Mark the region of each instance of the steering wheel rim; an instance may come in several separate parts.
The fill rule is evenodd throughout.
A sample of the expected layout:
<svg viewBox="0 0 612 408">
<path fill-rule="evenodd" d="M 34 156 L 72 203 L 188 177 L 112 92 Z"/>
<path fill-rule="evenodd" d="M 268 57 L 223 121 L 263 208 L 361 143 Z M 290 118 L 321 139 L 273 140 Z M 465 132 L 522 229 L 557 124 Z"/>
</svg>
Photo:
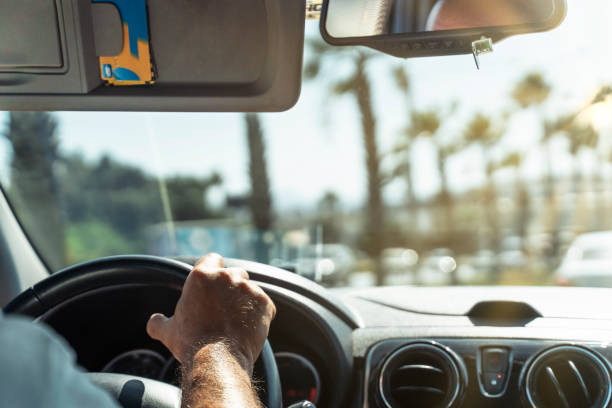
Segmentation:
<svg viewBox="0 0 612 408">
<path fill-rule="evenodd" d="M 54 274 L 23 292 L 10 302 L 4 309 L 5 314 L 17 314 L 44 321 L 44 316 L 63 303 L 90 291 L 111 286 L 139 283 L 163 285 L 180 290 L 188 273 L 193 269 L 191 265 L 175 260 L 152 256 L 116 256 L 103 258 L 69 267 Z M 267 339 L 259 359 L 263 372 L 263 393 L 262 400 L 268 408 L 282 408 L 282 395 L 278 371 L 273 353 Z M 122 378 L 131 384 L 131 388 L 120 388 L 125 393 L 141 391 L 139 387 L 134 387 L 130 380 L 141 381 L 145 386 L 144 393 L 139 400 L 148 404 L 140 407 L 172 407 L 165 401 L 157 401 L 160 405 L 155 405 L 156 398 L 155 393 L 146 394 L 148 389 L 146 385 L 151 383 L 146 379 L 129 375 L 130 379 Z M 99 385 L 116 395 L 118 377 L 106 376 L 102 373 L 96 373 Z"/>
</svg>

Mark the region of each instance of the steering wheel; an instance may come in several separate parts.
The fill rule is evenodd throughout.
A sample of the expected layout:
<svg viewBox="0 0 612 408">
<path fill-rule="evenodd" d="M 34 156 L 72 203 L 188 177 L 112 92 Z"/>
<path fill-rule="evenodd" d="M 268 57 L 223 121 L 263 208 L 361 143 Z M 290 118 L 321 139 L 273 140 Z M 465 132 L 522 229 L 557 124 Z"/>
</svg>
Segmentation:
<svg viewBox="0 0 612 408">
<path fill-rule="evenodd" d="M 150 256 L 118 256 L 100 259 L 69 267 L 52 275 L 20 294 L 4 308 L 4 313 L 25 315 L 42 322 L 63 304 L 94 290 L 113 286 L 131 284 L 143 284 L 163 286 L 180 290 L 188 273 L 192 270 L 192 266 L 175 260 Z M 90 379 L 99 386 L 109 392 L 126 408 L 180 408 L 181 395 L 178 387 L 158 381 L 136 376 L 110 373 L 88 373 Z M 282 408 L 282 395 L 278 371 L 271 346 L 267 339 L 256 365 L 262 377 L 263 386 L 260 397 L 265 405 L 270 408 Z"/>
</svg>

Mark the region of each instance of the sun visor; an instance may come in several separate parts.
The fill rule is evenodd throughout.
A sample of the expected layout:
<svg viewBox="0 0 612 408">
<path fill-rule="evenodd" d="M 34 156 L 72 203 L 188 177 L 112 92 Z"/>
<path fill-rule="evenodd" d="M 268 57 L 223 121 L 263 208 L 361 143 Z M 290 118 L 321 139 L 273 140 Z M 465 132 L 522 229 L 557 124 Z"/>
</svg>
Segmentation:
<svg viewBox="0 0 612 408">
<path fill-rule="evenodd" d="M 0 5 L 0 109 L 5 110 L 218 111 L 281 111 L 289 108 L 296 102 L 300 92 L 305 10 L 303 0 L 1 0 Z"/>
</svg>

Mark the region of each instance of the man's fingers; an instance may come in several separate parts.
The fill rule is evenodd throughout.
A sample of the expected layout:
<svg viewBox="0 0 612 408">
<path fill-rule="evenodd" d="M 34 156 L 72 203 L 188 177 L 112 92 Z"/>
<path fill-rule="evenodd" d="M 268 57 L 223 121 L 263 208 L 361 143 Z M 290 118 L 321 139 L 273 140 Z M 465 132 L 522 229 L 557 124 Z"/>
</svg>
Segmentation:
<svg viewBox="0 0 612 408">
<path fill-rule="evenodd" d="M 247 271 L 242 268 L 236 267 L 233 267 L 229 268 L 225 268 L 225 269 L 234 279 L 238 280 L 240 279 L 249 280 L 249 276 L 247 272 Z"/>
<path fill-rule="evenodd" d="M 276 314 L 276 308 L 273 302 L 265 292 L 256 284 L 252 282 L 247 282 L 247 285 L 255 298 L 259 303 L 259 304 L 265 306 L 266 312 L 270 317 L 272 321 Z"/>
<path fill-rule="evenodd" d="M 197 268 L 208 269 L 206 268 L 214 269 L 219 268 L 223 268 L 224 266 L 223 258 L 219 254 L 211 253 L 206 255 L 201 258 L 196 262 L 194 267 Z"/>
<path fill-rule="evenodd" d="M 164 315 L 159 313 L 154 313 L 149 319 L 147 323 L 146 330 L 149 336 L 152 338 L 163 342 L 165 338 L 165 327 L 168 323 L 169 319 Z"/>
</svg>

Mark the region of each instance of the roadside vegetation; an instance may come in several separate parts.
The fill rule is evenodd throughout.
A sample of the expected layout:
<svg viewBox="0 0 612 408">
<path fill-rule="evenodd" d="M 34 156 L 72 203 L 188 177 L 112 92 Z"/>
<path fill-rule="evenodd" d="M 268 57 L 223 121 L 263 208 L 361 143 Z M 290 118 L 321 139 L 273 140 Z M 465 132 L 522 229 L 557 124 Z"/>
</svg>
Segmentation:
<svg viewBox="0 0 612 408">
<path fill-rule="evenodd" d="M 175 241 L 175 225 L 223 225 L 224 219 L 245 220 L 239 227 L 252 232 L 246 244 L 252 252 L 237 254 L 266 262 L 296 261 L 287 245 L 345 245 L 355 250 L 354 271 L 370 274 L 372 284 L 427 282 L 397 279 L 397 274 L 412 274 L 431 259 L 453 259 L 447 283 L 530 284 L 550 283 L 550 276 L 559 263 L 573 237 L 587 231 L 612 229 L 612 197 L 607 193 L 612 182 L 612 149 L 587 119 L 590 108 L 609 99 L 612 91 L 608 85 L 573 110 L 552 115 L 546 107 L 553 89 L 542 73 L 528 72 L 514 86 L 506 101 L 507 108 L 496 117 L 478 111 L 462 123 L 461 131 L 448 132 L 446 124 L 458 119 L 457 106 L 421 107 L 414 99 L 410 74 L 404 65 L 390 65 L 388 73 L 398 89 L 391 102 L 403 106 L 405 123 L 389 152 L 381 148 L 377 113 L 372 102 L 375 84 L 368 68 L 377 57 L 375 53 L 331 48 L 320 42 L 311 42 L 304 75 L 305 81 L 325 81 L 331 103 L 337 98 L 349 98 L 360 117 L 360 134 L 355 134 L 355 143 L 362 143 L 365 173 L 363 206 L 357 210 L 342 207 L 342 198 L 335 191 L 324 191 L 310 213 L 283 213 L 274 205 L 273 186 L 268 173 L 265 124 L 256 113 L 244 115 L 245 142 L 249 153 L 245 168 L 251 188 L 239 197 L 228 197 L 224 207 L 210 206 L 208 191 L 223 184 L 223 174 L 212 173 L 203 177 L 179 175 L 160 178 L 136 166 L 105 155 L 93 160 L 61 149 L 56 115 L 43 112 L 10 112 L 2 135 L 11 145 L 7 194 L 29 235 L 52 269 L 105 255 L 125 253 L 157 253 L 151 241 L 151 227 L 155 224 L 165 225 L 171 243 Z M 533 133 L 543 151 L 544 171 L 536 175 L 525 172 L 528 150 L 508 149 L 504 142 L 516 117 L 529 117 L 540 125 Z M 438 193 L 425 199 L 416 193 L 414 150 L 416 143 L 428 143 L 435 152 Z M 460 193 L 452 188 L 450 162 L 467 151 L 478 153 L 483 183 Z M 558 176 L 551 146 L 563 144 L 572 160 L 570 176 Z M 405 195 L 401 204 L 385 202 L 385 191 L 391 183 L 403 183 Z M 338 74 L 335 68 L 339 60 L 350 69 Z M 295 232 L 306 229 L 309 240 L 301 240 Z M 170 244 L 164 255 L 181 252 Z M 591 161 L 590 169 L 584 169 L 585 156 Z M 472 268 L 462 275 L 462 264 Z"/>
</svg>

